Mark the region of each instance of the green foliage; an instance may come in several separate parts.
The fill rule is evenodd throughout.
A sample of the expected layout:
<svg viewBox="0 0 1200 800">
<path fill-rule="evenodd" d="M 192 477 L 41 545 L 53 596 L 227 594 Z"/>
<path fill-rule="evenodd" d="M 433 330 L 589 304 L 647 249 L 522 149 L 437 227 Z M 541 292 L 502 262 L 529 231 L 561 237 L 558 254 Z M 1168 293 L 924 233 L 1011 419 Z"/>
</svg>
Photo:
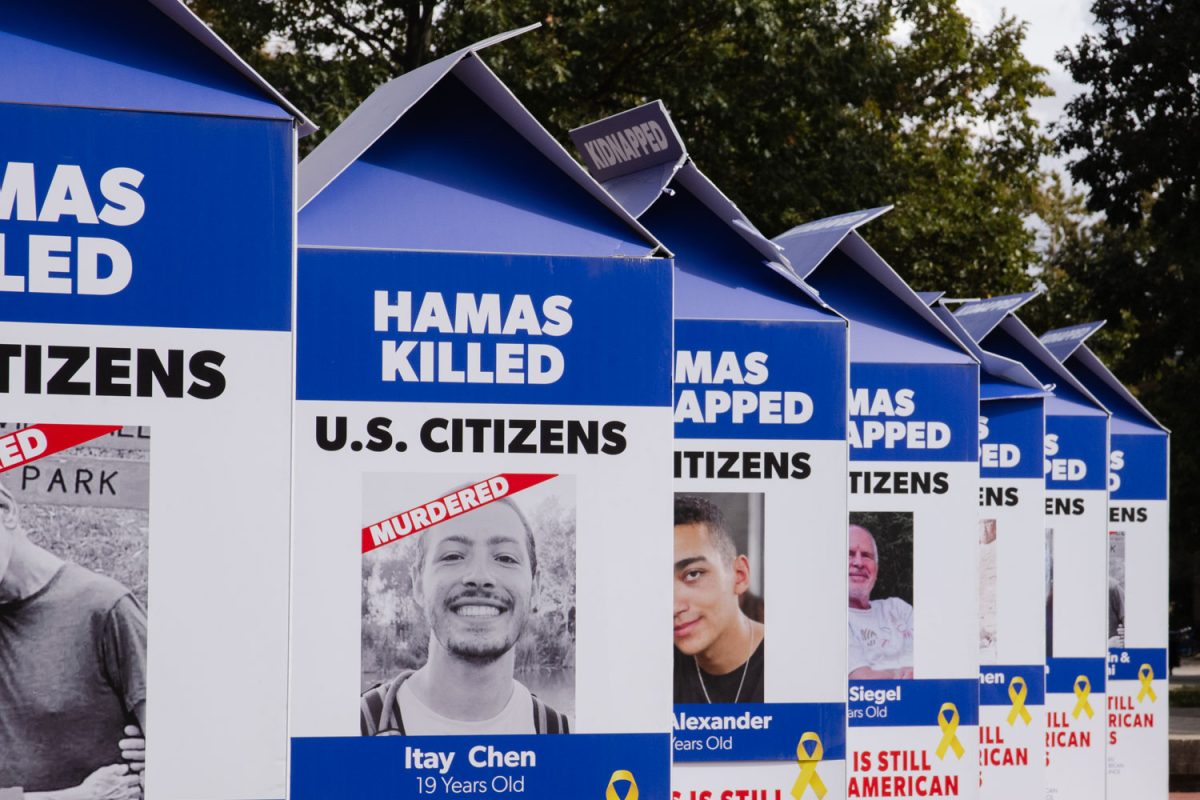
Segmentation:
<svg viewBox="0 0 1200 800">
<path fill-rule="evenodd" d="M 1200 391 L 1200 327 L 1194 322 L 1200 289 L 1197 259 L 1200 248 L 1200 56 L 1194 44 L 1200 35 L 1200 5 L 1176 0 L 1096 0 L 1092 7 L 1098 31 L 1059 56 L 1075 80 L 1087 90 L 1067 106 L 1069 117 L 1060 131 L 1063 152 L 1074 157 L 1070 174 L 1086 188 L 1088 208 L 1102 216 L 1092 224 L 1077 224 L 1068 244 L 1047 261 L 1067 291 L 1065 299 L 1054 298 L 1063 323 L 1089 317 L 1110 320 L 1099 344 L 1115 371 L 1175 434 L 1172 444 L 1172 481 L 1176 486 L 1191 487 L 1200 479 L 1200 436 L 1194 423 L 1195 398 Z M 1200 586 L 1192 577 L 1200 566 L 1194 543 L 1200 533 L 1200 497 L 1193 492 L 1172 493 L 1172 596 L 1188 601 L 1177 605 L 1178 623 L 1196 619 L 1200 612 Z"/>
<path fill-rule="evenodd" d="M 1024 289 L 1031 282 L 1024 268 L 1035 259 L 1034 236 L 1023 224 L 1038 195 L 1038 158 L 1049 149 L 1028 112 L 1030 98 L 1047 94 L 1041 69 L 1031 66 L 1019 52 L 1024 28 L 1010 17 L 981 35 L 952 1 L 904 2 L 825 0 L 719 2 L 607 0 L 522 0 L 500 4 L 452 0 L 434 37 L 444 51 L 529 20 L 543 21 L 545 28 L 489 52 L 488 60 L 540 120 L 556 133 L 656 98 L 664 99 L 700 167 L 768 234 L 825 215 L 895 202 L 896 210 L 871 227 L 871 240 L 909 279 L 979 294 Z"/>
<path fill-rule="evenodd" d="M 879 566 L 876 584 L 872 594 L 873 599 L 898 597 L 913 604 L 913 567 L 914 521 L 912 512 L 850 512 L 849 523 L 863 527 L 872 533 L 876 542 Z"/>
</svg>

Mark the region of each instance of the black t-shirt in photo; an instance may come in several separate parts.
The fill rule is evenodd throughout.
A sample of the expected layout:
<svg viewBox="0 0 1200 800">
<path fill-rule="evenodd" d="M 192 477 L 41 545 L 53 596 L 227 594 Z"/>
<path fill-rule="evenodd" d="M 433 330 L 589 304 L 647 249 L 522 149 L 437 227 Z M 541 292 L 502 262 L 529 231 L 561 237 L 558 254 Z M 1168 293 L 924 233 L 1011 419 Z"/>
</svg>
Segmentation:
<svg viewBox="0 0 1200 800">
<path fill-rule="evenodd" d="M 764 639 L 755 650 L 747 663 L 740 664 L 732 671 L 723 675 L 711 675 L 700 669 L 694 656 L 681 654 L 674 646 L 674 704 L 734 703 L 764 703 Z"/>
</svg>

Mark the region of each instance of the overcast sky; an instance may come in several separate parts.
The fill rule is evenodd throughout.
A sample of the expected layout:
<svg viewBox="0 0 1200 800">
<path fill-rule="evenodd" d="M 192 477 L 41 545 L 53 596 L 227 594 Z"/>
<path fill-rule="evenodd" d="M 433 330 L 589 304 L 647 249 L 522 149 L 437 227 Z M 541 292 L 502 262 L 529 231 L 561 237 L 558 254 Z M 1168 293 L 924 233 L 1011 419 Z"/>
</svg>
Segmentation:
<svg viewBox="0 0 1200 800">
<path fill-rule="evenodd" d="M 1080 90 L 1054 58 L 1055 54 L 1065 46 L 1074 47 L 1082 36 L 1092 30 L 1091 0 L 958 0 L 959 6 L 983 29 L 992 28 L 1004 12 L 1028 22 L 1024 51 L 1031 62 L 1049 70 L 1047 82 L 1056 93 L 1054 97 L 1037 100 L 1034 105 L 1034 115 L 1045 124 L 1060 118 L 1065 103 Z"/>
</svg>

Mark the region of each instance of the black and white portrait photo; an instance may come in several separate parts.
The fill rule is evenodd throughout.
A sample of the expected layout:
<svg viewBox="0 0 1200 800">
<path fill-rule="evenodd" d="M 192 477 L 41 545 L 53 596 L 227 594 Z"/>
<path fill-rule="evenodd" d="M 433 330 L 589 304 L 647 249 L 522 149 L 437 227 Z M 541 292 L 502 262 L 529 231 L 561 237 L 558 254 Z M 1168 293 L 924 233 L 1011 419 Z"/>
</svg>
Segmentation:
<svg viewBox="0 0 1200 800">
<path fill-rule="evenodd" d="M 145 753 L 150 429 L 126 427 L 69 449 L 19 464 L 0 473 L 0 800 L 134 800 L 141 796 Z M 0 424 L 0 438 L 24 429 L 26 424 Z"/>
<path fill-rule="evenodd" d="M 488 475 L 374 473 L 364 476 L 363 513 L 367 525 L 453 494 L 456 512 L 362 555 L 361 735 L 551 734 L 572 732 L 575 706 L 575 478 L 560 475 L 483 503 L 474 488 Z"/>
</svg>

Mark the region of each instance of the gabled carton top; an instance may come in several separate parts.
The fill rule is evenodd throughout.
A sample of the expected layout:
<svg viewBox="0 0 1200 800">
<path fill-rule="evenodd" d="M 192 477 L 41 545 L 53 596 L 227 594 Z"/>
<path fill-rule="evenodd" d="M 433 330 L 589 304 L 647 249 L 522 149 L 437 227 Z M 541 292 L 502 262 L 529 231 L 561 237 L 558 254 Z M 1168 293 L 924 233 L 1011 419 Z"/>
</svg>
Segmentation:
<svg viewBox="0 0 1200 800">
<path fill-rule="evenodd" d="M 1103 320 L 1047 331 L 1040 340 L 1112 413 L 1112 434 L 1163 435 L 1169 432 L 1092 351 L 1084 342 L 1104 325 Z"/>
<path fill-rule="evenodd" d="M 6 3 L 0 16 L 0 103 L 175 113 L 281 120 L 295 119 L 301 137 L 316 130 L 316 126 L 271 86 L 179 0 L 32 0 Z"/>
<path fill-rule="evenodd" d="M 299 179 L 299 239 L 301 246 L 313 246 L 518 254 L 643 257 L 667 253 L 664 247 L 566 152 L 483 62 L 476 51 L 539 26 L 535 25 L 489 38 L 404 74 L 380 86 L 301 163 Z"/>
<path fill-rule="evenodd" d="M 955 315 L 964 329 L 978 342 L 982 340 L 1007 317 L 1015 312 L 1037 296 L 1039 290 L 1023 293 L 971 301 L 960 306 Z"/>
<path fill-rule="evenodd" d="M 944 302 L 940 302 L 945 292 L 920 292 L 920 296 L 929 303 L 935 314 L 953 331 L 960 342 L 970 350 L 980 362 L 980 401 L 994 400 L 1047 398 L 1050 394 L 1038 379 L 1020 362 L 982 349 Z"/>
<path fill-rule="evenodd" d="M 1019 362 L 1052 393 L 1046 404 L 1046 413 L 1061 416 L 1108 416 L 1108 410 L 1081 382 L 1066 369 L 1015 314 L 1015 310 L 1036 296 L 1036 292 L 967 302 L 953 313 L 963 327 L 981 347 L 997 355 Z M 986 331 L 980 335 L 975 331 Z"/>
<path fill-rule="evenodd" d="M 912 289 L 867 243 L 855 229 L 887 212 L 891 207 L 880 207 L 836 216 L 803 224 L 774 238 L 798 275 L 819 292 L 819 296 L 851 322 L 850 354 L 852 363 L 876 363 L 975 364 L 978 359 Z"/>
<path fill-rule="evenodd" d="M 821 300 L 814 290 L 795 275 L 779 247 L 766 238 L 693 162 L 662 101 L 655 101 L 575 129 L 570 134 L 592 175 L 603 182 L 605 189 L 654 233 L 675 256 L 675 312 L 677 318 L 732 319 L 763 321 L 789 320 L 844 321 Z"/>
</svg>

